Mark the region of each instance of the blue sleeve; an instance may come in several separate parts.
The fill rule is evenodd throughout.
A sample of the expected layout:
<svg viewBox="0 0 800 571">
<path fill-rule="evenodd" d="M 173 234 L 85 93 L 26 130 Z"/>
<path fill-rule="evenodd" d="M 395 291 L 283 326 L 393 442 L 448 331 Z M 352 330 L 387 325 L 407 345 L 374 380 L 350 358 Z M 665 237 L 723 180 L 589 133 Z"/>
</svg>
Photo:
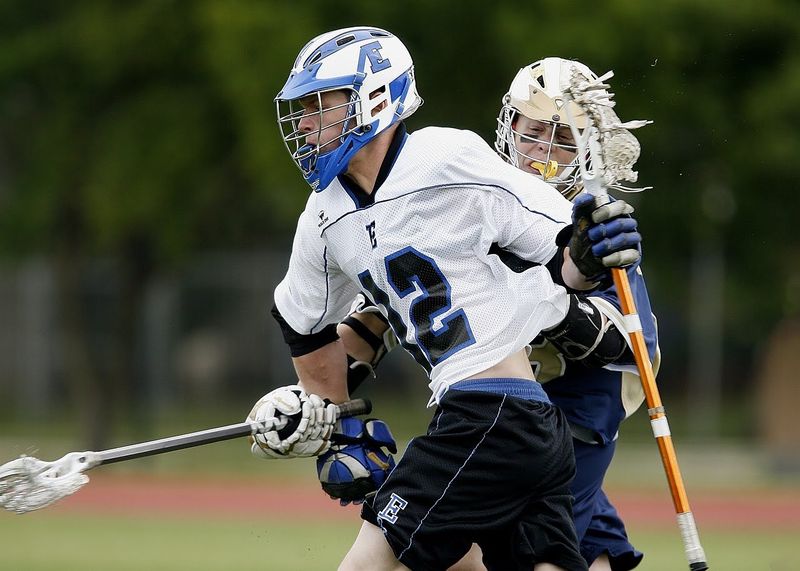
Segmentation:
<svg viewBox="0 0 800 571">
<path fill-rule="evenodd" d="M 658 341 L 656 321 L 653 314 L 645 281 L 638 262 L 626 270 L 642 328 L 643 334 L 651 361 L 655 358 L 656 350 Z M 590 295 L 599 297 L 614 305 L 617 309 L 621 309 L 617 290 L 612 283 L 609 287 L 591 293 Z"/>
</svg>

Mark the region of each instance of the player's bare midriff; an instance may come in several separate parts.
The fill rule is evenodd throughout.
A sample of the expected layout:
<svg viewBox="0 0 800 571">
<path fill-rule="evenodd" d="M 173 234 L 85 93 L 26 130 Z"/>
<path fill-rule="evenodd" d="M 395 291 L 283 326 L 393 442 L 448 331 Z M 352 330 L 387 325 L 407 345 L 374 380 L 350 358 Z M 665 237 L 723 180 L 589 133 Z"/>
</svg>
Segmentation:
<svg viewBox="0 0 800 571">
<path fill-rule="evenodd" d="M 522 349 L 510 355 L 498 363 L 487 369 L 481 372 L 471 376 L 467 379 L 492 378 L 519 378 L 535 380 L 526 351 Z"/>
</svg>

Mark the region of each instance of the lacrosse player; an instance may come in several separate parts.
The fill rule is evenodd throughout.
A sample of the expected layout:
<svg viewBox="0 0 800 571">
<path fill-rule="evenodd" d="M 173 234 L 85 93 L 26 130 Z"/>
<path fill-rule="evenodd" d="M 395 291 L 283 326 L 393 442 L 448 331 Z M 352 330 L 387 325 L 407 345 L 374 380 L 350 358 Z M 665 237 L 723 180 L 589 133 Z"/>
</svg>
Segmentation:
<svg viewBox="0 0 800 571">
<path fill-rule="evenodd" d="M 551 401 L 564 411 L 571 429 L 576 459 L 576 476 L 571 486 L 574 497 L 573 511 L 582 554 L 593 571 L 634 569 L 643 557 L 630 543 L 622 521 L 601 487 L 614 453 L 619 424 L 642 404 L 644 396 L 624 329 L 615 287 L 609 286 L 577 297 L 581 300 L 561 324 L 545 331 L 532 342 L 529 358 L 535 374 Z M 495 149 L 508 163 L 545 181 L 570 200 L 575 200 L 583 191 L 578 168 L 576 145 L 563 108 L 565 99 L 561 87 L 574 65 L 588 78 L 596 78 L 589 68 L 578 62 L 551 57 L 530 64 L 518 72 L 505 96 L 497 121 Z M 384 355 L 395 343 L 381 314 L 363 298 L 339 327 L 350 357 L 349 379 L 352 390 L 371 374 Z M 641 271 L 637 262 L 627 269 L 651 359 L 658 365 L 659 356 L 655 321 Z M 483 569 L 479 550 L 473 550 L 469 557 L 452 569 L 462 571 Z M 572 115 L 580 130 L 586 126 L 585 114 L 573 106 Z"/>
<path fill-rule="evenodd" d="M 566 415 L 572 431 L 577 471 L 572 487 L 574 498 L 573 511 L 582 553 L 593 571 L 606 569 L 625 570 L 636 568 L 643 556 L 630 544 L 622 521 L 601 487 L 614 453 L 620 423 L 642 404 L 644 395 L 631 351 L 627 350 L 616 356 L 585 351 L 563 342 L 569 337 L 569 322 L 533 342 L 530 359 L 537 376 L 550 398 Z M 521 69 L 512 82 L 499 114 L 495 149 L 509 163 L 544 180 L 572 201 L 589 198 L 582 192 L 575 143 L 563 109 L 564 95 L 561 87 L 574 65 L 588 78 L 596 78 L 595 74 L 582 63 L 551 57 L 533 63 Z M 626 268 L 651 360 L 657 366 L 659 359 L 656 324 L 642 273 L 638 262 Z M 612 283 L 587 295 L 588 307 L 600 314 L 614 332 L 624 331 L 617 293 Z M 586 117 L 578 108 L 572 116 L 579 129 L 586 127 Z"/>
<path fill-rule="evenodd" d="M 359 27 L 325 33 L 304 46 L 277 98 L 279 121 L 288 149 L 313 191 L 299 220 L 287 273 L 276 289 L 273 314 L 281 325 L 300 383 L 272 391 L 257 402 L 248 416 L 264 425 L 264 431 L 254 437 L 251 451 L 264 458 L 319 456 L 323 485 L 335 498 L 351 485 L 359 485 L 364 523 L 339 570 L 447 569 L 477 543 L 489 569 L 587 570 L 579 551 L 571 511 L 570 483 L 575 471 L 569 426 L 535 378 L 525 350 L 531 339 L 562 322 L 575 301 L 566 290 L 591 290 L 610 267 L 637 262 L 640 238 L 625 202 L 575 207 L 551 187 L 506 163 L 473 132 L 431 127 L 408 134 L 402 121 L 420 107 L 410 55 L 400 40 L 382 29 Z M 359 290 L 385 315 L 402 346 L 428 371 L 435 413 L 427 433 L 412 440 L 396 467 L 377 455 L 393 441 L 386 426 L 335 422 L 330 403 L 348 400 L 347 357 L 336 329 Z M 341 478 L 347 467 L 358 474 L 359 463 L 367 478 Z"/>
</svg>

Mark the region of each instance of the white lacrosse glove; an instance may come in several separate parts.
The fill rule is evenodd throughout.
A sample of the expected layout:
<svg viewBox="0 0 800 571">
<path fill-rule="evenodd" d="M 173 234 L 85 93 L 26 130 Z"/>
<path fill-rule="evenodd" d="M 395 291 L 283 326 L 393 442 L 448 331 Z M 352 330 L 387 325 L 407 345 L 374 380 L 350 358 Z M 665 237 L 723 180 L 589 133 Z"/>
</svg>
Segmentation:
<svg viewBox="0 0 800 571">
<path fill-rule="evenodd" d="M 248 415 L 247 420 L 261 425 L 257 434 L 250 437 L 252 454 L 264 459 L 304 457 L 315 456 L 328 450 L 330 446 L 330 438 L 336 422 L 337 408 L 335 404 L 327 402 L 317 395 L 307 393 L 297 385 L 290 385 L 273 390 L 258 401 Z"/>
</svg>

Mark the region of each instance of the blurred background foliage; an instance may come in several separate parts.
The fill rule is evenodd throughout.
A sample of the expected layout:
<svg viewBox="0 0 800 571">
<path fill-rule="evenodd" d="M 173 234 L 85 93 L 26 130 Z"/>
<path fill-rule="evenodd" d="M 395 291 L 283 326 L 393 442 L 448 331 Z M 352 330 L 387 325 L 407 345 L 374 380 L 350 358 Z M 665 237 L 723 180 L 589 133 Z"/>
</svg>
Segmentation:
<svg viewBox="0 0 800 571">
<path fill-rule="evenodd" d="M 103 439 L 100 424 L 124 410 L 140 379 L 141 321 L 150 285 L 166 276 L 178 279 L 201 257 L 220 252 L 270 253 L 277 258 L 278 275 L 265 278 L 271 288 L 288 260 L 291 232 L 309 191 L 289 159 L 278 132 L 273 101 L 299 49 L 314 35 L 339 27 L 364 24 L 388 28 L 405 41 L 415 59 L 419 89 L 427 103 L 408 121 L 411 130 L 433 124 L 473 129 L 492 142 L 501 97 L 519 67 L 550 54 L 582 60 L 600 74 L 613 68 L 619 114 L 624 120 L 646 118 L 655 122 L 641 132 L 640 182 L 655 189 L 633 197 L 644 236 L 645 268 L 662 331 L 662 390 L 678 402 L 714 395 L 748 402 L 756 392 L 766 341 L 780 325 L 797 319 L 800 307 L 800 242 L 796 231 L 800 111 L 800 20 L 794 0 L 696 0 L 573 2 L 560 0 L 403 2 L 234 0 L 40 1 L 6 0 L 0 4 L 0 255 L 5 273 L 40 258 L 52 267 L 65 396 L 81 401 L 94 443 Z M 98 342 L 86 287 L 89 279 L 106 283 L 113 299 L 101 312 L 107 334 Z M 253 334 L 256 349 L 269 324 L 269 294 L 256 305 L 265 328 Z M 754 414 L 749 407 L 739 421 L 739 434 L 753 432 Z M 690 380 L 697 375 L 719 377 L 708 390 Z M 97 277 L 97 260 L 105 260 L 111 269 Z M 263 388 L 266 383 L 256 378 L 246 386 Z"/>
</svg>

